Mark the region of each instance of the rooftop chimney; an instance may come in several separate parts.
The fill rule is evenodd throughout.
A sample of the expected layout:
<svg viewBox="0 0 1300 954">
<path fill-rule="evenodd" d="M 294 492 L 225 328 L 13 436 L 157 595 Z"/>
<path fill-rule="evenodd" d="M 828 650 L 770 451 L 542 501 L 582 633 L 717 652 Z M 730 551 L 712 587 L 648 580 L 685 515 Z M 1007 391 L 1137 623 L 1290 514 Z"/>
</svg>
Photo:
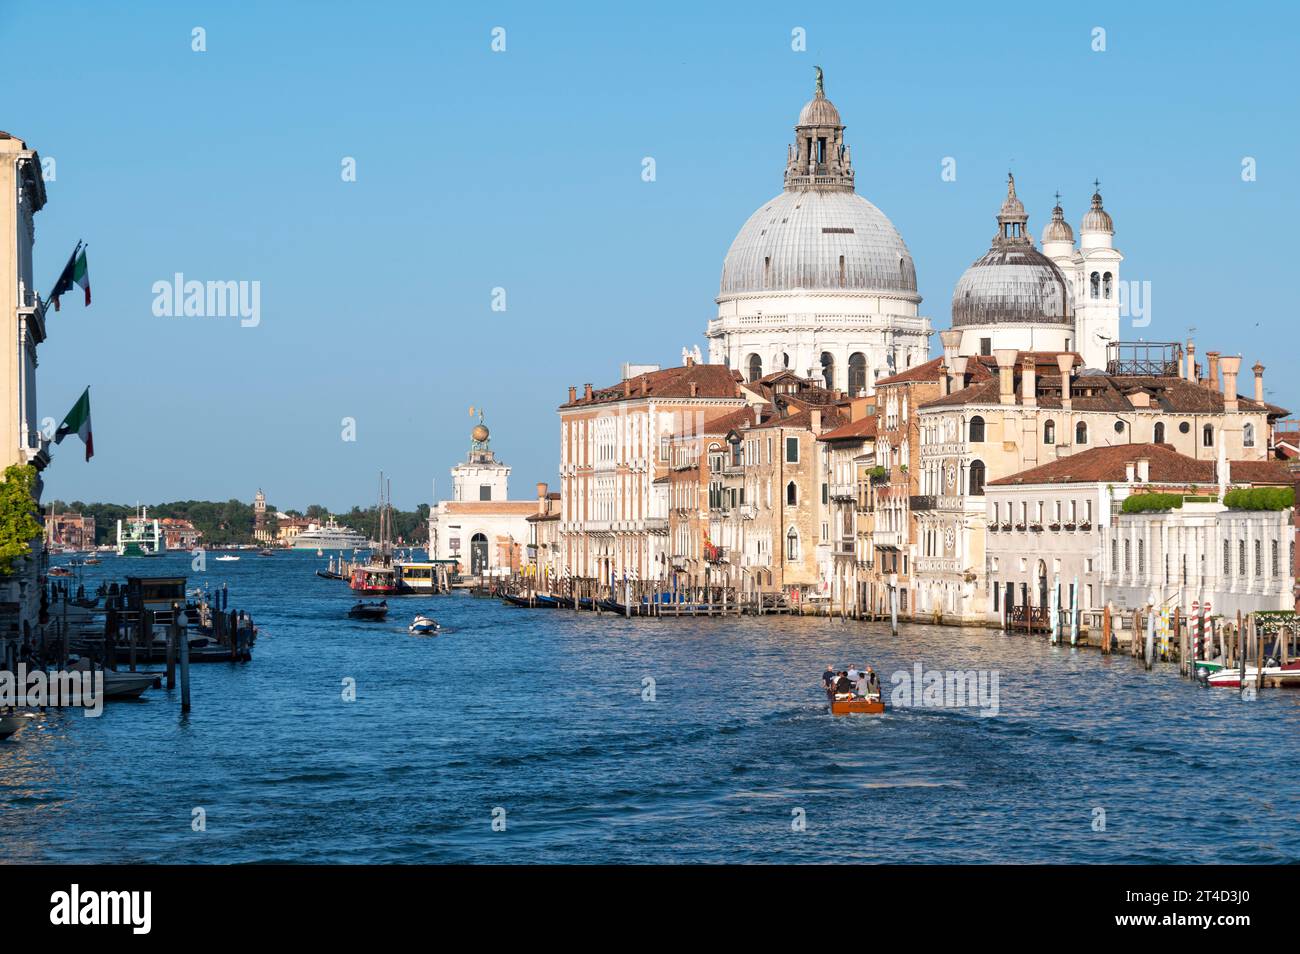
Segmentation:
<svg viewBox="0 0 1300 954">
<path fill-rule="evenodd" d="M 1236 356 L 1222 356 L 1221 361 L 1223 376 L 1223 391 L 1225 411 L 1236 411 L 1238 407 L 1237 379 L 1242 359 L 1240 355 Z"/>
<path fill-rule="evenodd" d="M 1133 483 L 1135 479 L 1135 461 L 1127 461 L 1125 465 L 1126 482 Z"/>
<path fill-rule="evenodd" d="M 1216 351 L 1207 351 L 1206 356 L 1208 364 L 1207 378 L 1204 384 L 1208 389 L 1215 390 L 1220 390 L 1219 375 L 1219 363 L 1220 353 Z"/>
<path fill-rule="evenodd" d="M 1136 462 L 1136 480 L 1144 483 L 1149 482 L 1149 459 L 1145 458 L 1139 458 Z"/>
<path fill-rule="evenodd" d="M 1254 400 L 1260 403 L 1264 403 L 1265 399 L 1264 394 L 1263 373 L 1265 368 L 1261 363 L 1257 362 L 1252 369 L 1254 373 Z"/>
<path fill-rule="evenodd" d="M 754 411 L 754 425 L 759 427 L 762 423 L 762 404 L 755 404 L 753 409 Z"/>
<path fill-rule="evenodd" d="M 941 358 L 940 363 L 937 370 L 940 378 L 941 392 L 944 395 L 952 393 L 952 377 L 946 359 Z"/>
<path fill-rule="evenodd" d="M 813 408 L 810 412 L 810 417 L 811 429 L 814 434 L 820 435 L 822 431 L 822 414 L 820 408 Z"/>
<path fill-rule="evenodd" d="M 570 386 L 568 389 L 568 399 L 569 403 L 574 403 L 576 400 L 576 395 L 577 391 L 576 386 Z"/>
<path fill-rule="evenodd" d="M 1057 361 L 1061 379 L 1062 397 L 1062 408 L 1067 411 L 1072 409 L 1072 370 L 1074 362 L 1073 354 L 1066 353 L 1057 355 Z"/>
<path fill-rule="evenodd" d="M 623 384 L 623 391 L 624 397 L 630 397 L 632 389 L 630 379 L 624 379 Z"/>
<path fill-rule="evenodd" d="M 962 356 L 956 356 L 951 359 L 950 365 L 951 370 L 948 380 L 950 393 L 953 391 L 960 391 L 966 387 L 966 381 L 965 377 L 969 358 Z"/>
<path fill-rule="evenodd" d="M 1183 376 L 1188 382 L 1196 383 L 1195 344 L 1190 338 L 1187 342 L 1186 359 L 1186 370 Z"/>
<path fill-rule="evenodd" d="M 1034 355 L 1026 354 L 1022 360 L 1022 401 L 1025 406 L 1036 406 L 1036 365 Z"/>
<path fill-rule="evenodd" d="M 996 349 L 994 353 L 998 366 L 999 376 L 999 400 L 1002 405 L 1015 405 L 1014 384 L 1014 367 L 1018 354 L 1017 349 Z"/>
<path fill-rule="evenodd" d="M 939 332 L 943 348 L 945 363 L 952 368 L 952 359 L 957 356 L 962 338 L 962 333 L 960 330 L 950 329 Z"/>
<path fill-rule="evenodd" d="M 536 490 L 538 505 L 538 512 L 544 514 L 548 512 L 548 485 L 544 482 L 538 482 L 536 485 Z"/>
<path fill-rule="evenodd" d="M 647 395 L 648 391 L 648 378 L 645 374 L 640 377 L 640 394 L 643 396 Z"/>
<path fill-rule="evenodd" d="M 689 393 L 691 398 L 694 398 L 698 396 L 698 383 L 694 381 L 691 381 L 689 387 Z"/>
<path fill-rule="evenodd" d="M 584 386 L 584 400 L 590 401 L 593 396 L 593 387 L 591 383 L 586 383 Z"/>
</svg>

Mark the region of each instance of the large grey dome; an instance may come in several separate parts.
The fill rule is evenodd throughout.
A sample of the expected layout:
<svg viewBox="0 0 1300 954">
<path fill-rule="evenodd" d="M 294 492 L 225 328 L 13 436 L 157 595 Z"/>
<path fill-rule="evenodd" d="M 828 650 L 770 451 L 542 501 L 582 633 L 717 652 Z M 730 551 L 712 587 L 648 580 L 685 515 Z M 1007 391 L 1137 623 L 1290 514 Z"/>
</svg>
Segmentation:
<svg viewBox="0 0 1300 954">
<path fill-rule="evenodd" d="M 1073 324 L 1073 308 L 1069 283 L 1058 267 L 1038 250 L 1026 245 L 996 245 L 969 267 L 956 284 L 952 301 L 952 327 L 1006 323 Z"/>
<path fill-rule="evenodd" d="M 749 217 L 730 247 L 724 263 L 720 289 L 722 294 L 803 289 L 850 289 L 916 296 L 916 278 L 913 260 L 903 240 L 887 216 L 867 200 L 851 191 L 816 191 L 809 189 L 782 192 Z"/>
</svg>

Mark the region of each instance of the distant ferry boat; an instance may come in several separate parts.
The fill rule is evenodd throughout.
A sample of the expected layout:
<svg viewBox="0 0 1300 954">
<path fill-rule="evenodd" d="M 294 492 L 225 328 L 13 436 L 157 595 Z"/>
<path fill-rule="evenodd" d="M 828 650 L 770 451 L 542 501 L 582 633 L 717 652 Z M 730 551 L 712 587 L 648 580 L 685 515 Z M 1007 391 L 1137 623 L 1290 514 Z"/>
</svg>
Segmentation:
<svg viewBox="0 0 1300 954">
<path fill-rule="evenodd" d="M 117 522 L 117 539 L 116 552 L 118 556 L 137 557 L 150 557 L 159 556 L 166 550 L 165 541 L 160 529 L 159 520 L 147 518 L 147 508 L 141 508 L 137 515 L 124 521 L 120 519 Z"/>
<path fill-rule="evenodd" d="M 328 550 L 364 549 L 369 547 L 369 542 L 364 535 L 349 528 L 338 526 L 332 516 L 325 525 L 299 533 L 294 539 L 293 549 Z"/>
</svg>

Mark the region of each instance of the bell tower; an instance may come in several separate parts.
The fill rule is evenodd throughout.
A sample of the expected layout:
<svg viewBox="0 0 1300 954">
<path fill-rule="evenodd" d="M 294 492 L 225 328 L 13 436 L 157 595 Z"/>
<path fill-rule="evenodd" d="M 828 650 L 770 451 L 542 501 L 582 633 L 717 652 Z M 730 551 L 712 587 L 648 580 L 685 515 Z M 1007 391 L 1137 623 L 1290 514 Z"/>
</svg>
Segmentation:
<svg viewBox="0 0 1300 954">
<path fill-rule="evenodd" d="M 1107 345 L 1120 339 L 1120 308 L 1119 267 L 1124 257 L 1113 247 L 1114 227 L 1112 218 L 1104 209 L 1099 182 L 1095 182 L 1090 208 L 1080 223 L 1079 266 L 1080 280 L 1076 303 L 1076 321 L 1077 347 L 1086 367 L 1101 369 L 1106 367 Z"/>
</svg>

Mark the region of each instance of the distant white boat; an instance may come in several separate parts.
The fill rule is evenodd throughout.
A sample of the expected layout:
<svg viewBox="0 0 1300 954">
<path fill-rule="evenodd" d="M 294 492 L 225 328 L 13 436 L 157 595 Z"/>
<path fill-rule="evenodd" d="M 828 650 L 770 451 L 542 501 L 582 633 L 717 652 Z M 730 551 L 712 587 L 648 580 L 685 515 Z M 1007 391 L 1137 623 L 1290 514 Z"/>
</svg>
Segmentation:
<svg viewBox="0 0 1300 954">
<path fill-rule="evenodd" d="M 239 556 L 231 555 L 222 555 L 222 556 L 215 557 L 216 561 L 223 562 L 238 561 L 241 559 Z"/>
<path fill-rule="evenodd" d="M 435 619 L 418 614 L 408 627 L 408 632 L 414 635 L 430 635 L 435 634 L 440 630 L 440 626 Z"/>
</svg>

